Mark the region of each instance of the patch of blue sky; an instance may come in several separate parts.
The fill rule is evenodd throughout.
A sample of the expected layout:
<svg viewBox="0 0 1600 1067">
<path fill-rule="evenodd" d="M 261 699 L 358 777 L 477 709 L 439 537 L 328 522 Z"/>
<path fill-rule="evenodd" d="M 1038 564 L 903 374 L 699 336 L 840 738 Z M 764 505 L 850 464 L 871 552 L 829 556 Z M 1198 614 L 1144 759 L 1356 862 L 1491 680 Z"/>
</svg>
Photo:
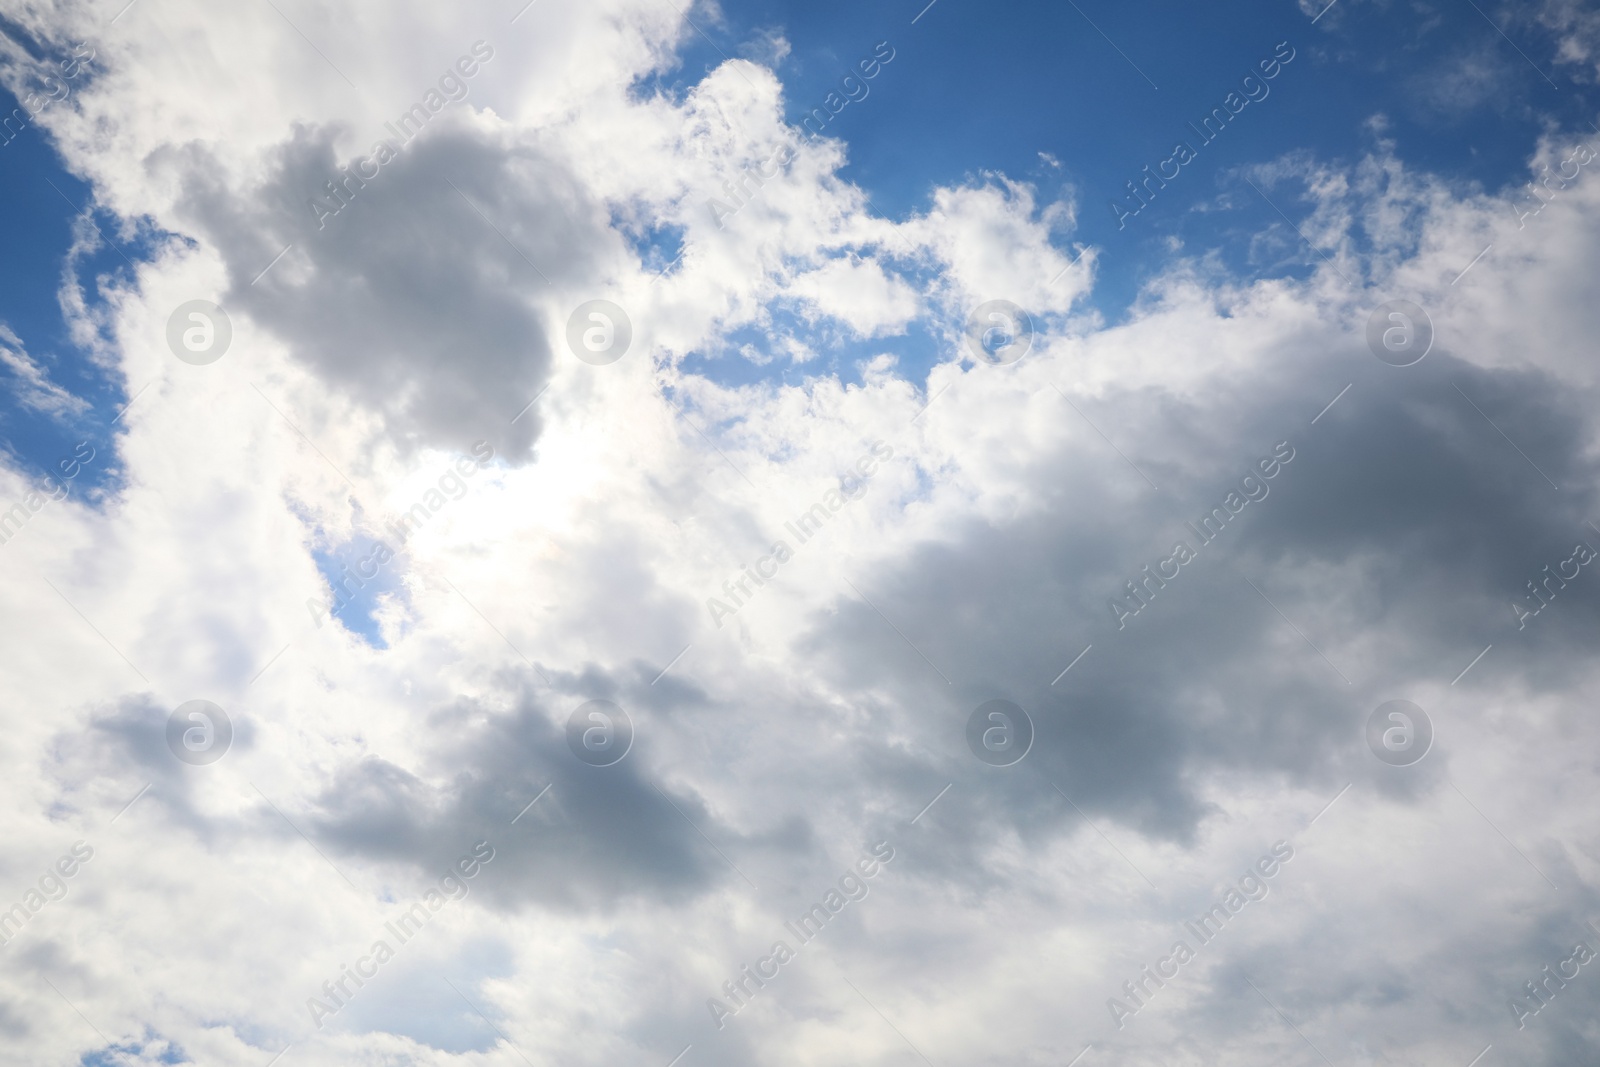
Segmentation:
<svg viewBox="0 0 1600 1067">
<path fill-rule="evenodd" d="M 334 599 L 332 609 L 322 624 L 336 623 L 375 649 L 388 649 L 377 615 L 385 597 L 403 596 L 404 588 L 399 576 L 399 559 L 394 557 L 384 560 L 396 546 L 388 545 L 389 552 L 379 551 L 380 542 L 368 537 L 358 536 L 338 544 L 312 548 L 312 555 L 316 565 Z"/>
<path fill-rule="evenodd" d="M 378 979 L 369 981 L 338 1015 L 327 1018 L 327 1029 L 356 1033 L 387 1033 L 406 1037 L 453 1056 L 489 1052 L 502 1041 L 499 1032 L 478 1011 L 496 1012 L 480 992 L 483 981 L 507 977 L 514 973 L 511 955 L 504 945 L 475 937 L 452 951 L 448 983 L 435 965 L 412 957 L 413 950 L 403 945 L 395 946 L 396 958 L 380 970 Z M 418 937 L 430 936 L 425 929 Z"/>
<path fill-rule="evenodd" d="M 847 385 L 862 384 L 868 365 L 886 355 L 893 357 L 894 374 L 921 384 L 932 367 L 961 355 L 957 346 L 961 324 L 949 321 L 944 309 L 924 296 L 920 314 L 899 331 L 866 338 L 816 304 L 790 300 L 771 302 L 763 310 L 760 322 L 726 331 L 718 348 L 691 351 L 680 364 L 683 370 L 731 387 L 759 384 L 798 386 L 825 376 Z M 896 276 L 924 294 L 936 273 L 930 268 L 904 263 L 905 270 Z"/>
<path fill-rule="evenodd" d="M 613 218 L 613 226 L 629 237 L 632 248 L 639 259 L 643 270 L 653 275 L 662 276 L 673 273 L 684 250 L 684 229 L 680 226 L 656 222 L 641 223 L 619 218 Z"/>
<path fill-rule="evenodd" d="M 33 364 L 73 401 L 40 410 L 17 370 L 0 366 L 0 443 L 18 467 L 43 479 L 81 442 L 88 441 L 98 455 L 94 462 L 84 465 L 74 481 L 75 488 L 90 490 L 90 499 L 116 486 L 115 422 L 138 386 L 129 391 L 119 374 L 94 358 L 90 346 L 77 343 L 60 300 L 63 284 L 80 286 L 91 317 L 104 308 L 109 291 L 135 284 L 134 264 L 148 259 L 173 235 L 157 232 L 141 221 L 126 225 L 91 202 L 89 186 L 65 169 L 52 143 L 37 124 L 28 124 L 0 146 L 0 201 L 6 204 L 5 256 L 0 256 L 0 318 Z M 0 92 L 0 113 L 10 114 L 17 105 L 15 98 Z M 100 340 L 111 340 L 103 326 L 93 325 Z"/>
<path fill-rule="evenodd" d="M 133 1067 L 154 1063 L 171 1065 L 193 1063 L 180 1046 L 147 1030 L 144 1040 L 119 1044 L 115 1043 L 84 1053 L 80 1057 L 80 1067 Z"/>
</svg>

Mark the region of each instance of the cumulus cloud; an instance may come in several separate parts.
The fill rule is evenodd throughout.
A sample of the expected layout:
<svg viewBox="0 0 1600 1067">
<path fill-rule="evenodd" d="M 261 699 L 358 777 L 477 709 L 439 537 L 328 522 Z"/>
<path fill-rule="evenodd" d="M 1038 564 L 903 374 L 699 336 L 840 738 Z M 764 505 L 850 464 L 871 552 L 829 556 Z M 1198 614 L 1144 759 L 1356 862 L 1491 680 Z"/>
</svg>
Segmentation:
<svg viewBox="0 0 1600 1067">
<path fill-rule="evenodd" d="M 5 543 L 0 608 L 13 627 L 3 793 L 12 812 L 0 1021 L 20 1062 L 651 1062 L 1069 1062 L 1089 1045 L 1105 1063 L 1279 1063 L 1321 1052 L 1336 1062 L 1468 1061 L 1489 1043 L 1532 1063 L 1569 1063 L 1595 1040 L 1587 968 L 1521 1028 L 1508 1005 L 1583 940 L 1596 949 L 1590 637 L 1597 617 L 1578 543 L 1596 546 L 1592 279 L 1600 205 L 1591 174 L 1566 176 L 1582 134 L 1550 129 L 1526 162 L 1545 195 L 1463 188 L 1404 161 L 1379 120 L 1360 159 L 1287 154 L 1238 169 L 1289 211 L 1251 245 L 1265 277 L 1243 281 L 1204 256 L 1163 262 L 1124 315 L 1093 304 L 1102 252 L 1079 238 L 1077 201 L 987 170 L 936 187 L 902 223 L 885 222 L 842 172 L 848 146 L 785 125 L 782 34 L 664 86 L 713 13 L 635 2 L 498 11 L 478 28 L 425 5 L 185 12 L 144 1 L 104 30 L 96 78 L 43 120 L 107 210 L 164 238 L 106 305 L 72 305 L 130 391 L 153 383 L 112 432 L 127 481 L 100 508 L 55 501 Z M 361 538 L 391 541 L 371 644 L 327 612 L 318 552 Z M 374 174 L 375 137 L 480 38 L 495 56 Z M 966 315 L 997 297 L 1029 309 L 1038 330 L 1021 362 L 994 367 L 966 347 Z M 201 297 L 227 309 L 236 340 L 213 366 L 174 361 L 163 334 L 173 307 Z M 1374 707 L 1401 697 L 1428 710 L 1435 749 L 1411 768 L 1379 762 L 1364 733 Z M 1406 368 L 1373 358 L 1368 318 L 1394 297 L 1427 310 L 1432 350 Z M 1027 710 L 1033 747 L 1010 768 L 975 759 L 968 718 L 996 698 Z M 577 358 L 567 319 L 597 298 L 624 309 L 633 341 L 610 366 Z M 212 765 L 188 761 L 173 710 L 196 698 L 226 709 L 232 747 Z M 594 699 L 624 708 L 630 747 L 618 762 L 587 760 L 568 720 Z M 36 410 L 80 410 L 7 329 L 0 354 Z M 1207 939 L 1189 931 L 1266 853 L 1281 867 Z M 30 909 L 25 894 L 79 840 L 94 850 L 50 904 Z M 81 38 L 88 13 L 40 5 L 23 20 L 43 42 Z M 826 903 L 862 856 L 891 853 L 847 906 Z M 867 352 L 847 376 L 813 358 L 846 340 Z M 1182 939 L 1195 957 L 1159 984 L 1144 975 Z M 435 509 L 428 497 L 461 461 L 477 471 Z M 713 374 L 697 356 L 743 352 L 749 367 Z M 707 208 L 754 167 L 733 214 Z M 918 371 L 877 347 L 893 340 L 919 346 Z M 427 521 L 401 541 L 393 529 L 421 501 Z M 417 907 L 427 923 L 404 939 L 390 926 Z"/>
</svg>

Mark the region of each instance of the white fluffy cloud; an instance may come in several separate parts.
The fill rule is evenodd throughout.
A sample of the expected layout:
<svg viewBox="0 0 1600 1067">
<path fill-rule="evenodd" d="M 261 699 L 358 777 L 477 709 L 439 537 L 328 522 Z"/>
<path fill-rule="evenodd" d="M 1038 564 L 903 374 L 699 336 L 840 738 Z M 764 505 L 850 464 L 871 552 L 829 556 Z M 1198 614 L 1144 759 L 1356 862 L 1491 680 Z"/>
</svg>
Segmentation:
<svg viewBox="0 0 1600 1067">
<path fill-rule="evenodd" d="M 103 206 L 172 235 L 104 309 L 111 364 L 136 402 L 99 448 L 125 475 L 107 501 L 49 500 L 0 544 L 9 705 L 0 787 L 10 813 L 0 903 L 29 911 L 1 982 L 8 1062 L 268 1063 L 534 1063 L 748 1063 L 1067 1062 L 1092 1043 L 1093 1063 L 1312 1062 L 1467 1062 L 1489 1042 L 1529 1062 L 1570 1063 L 1595 1036 L 1587 971 L 1521 1031 L 1506 1002 L 1595 931 L 1594 732 L 1587 569 L 1521 630 L 1508 604 L 1595 530 L 1592 323 L 1600 196 L 1587 172 L 1535 215 L 1409 171 L 1382 140 L 1355 166 L 1285 158 L 1256 176 L 1312 210 L 1302 230 L 1327 256 L 1306 281 L 1238 282 L 1202 260 L 1171 263 L 1118 326 L 1088 310 L 1097 253 L 1073 243 L 1075 207 L 1001 174 L 934 191 L 926 211 L 891 225 L 839 176 L 844 147 L 785 129 L 780 75 L 747 59 L 722 62 L 678 99 L 629 90 L 696 32 L 670 4 L 553 2 L 463 16 L 429 4 L 193 8 L 144 0 L 103 26 L 76 7 L 31 6 L 21 17 L 44 40 L 95 42 L 94 77 L 44 120 Z M 880 354 L 852 381 L 734 384 L 685 369 L 691 354 L 730 351 L 777 306 L 800 309 L 791 353 L 841 334 L 875 341 L 925 327 L 933 369 L 922 382 Z M 306 205 L 480 39 L 495 52 L 453 103 L 322 226 Z M 1263 853 L 1285 840 L 1295 857 L 1119 1029 L 1108 1010 Z M 1117 600 L 1282 441 L 1295 455 L 1219 537 L 1119 624 Z M 316 609 L 331 594 L 317 552 L 385 539 L 379 648 Z M 1376 763 L 1361 734 L 1372 707 L 1400 696 L 1429 709 L 1437 751 L 1405 771 Z M 973 708 L 997 696 L 1027 707 L 1039 734 L 1026 761 L 1002 770 L 974 760 L 962 734 Z M 963 348 L 967 310 L 996 297 L 1030 308 L 1041 330 L 1020 364 L 989 367 Z M 1427 360 L 1405 369 L 1374 361 L 1364 336 L 1373 306 L 1398 295 L 1427 307 L 1438 335 Z M 224 305 L 235 326 L 230 352 L 209 367 L 178 362 L 165 345 L 171 310 L 197 297 Z M 227 709 L 233 748 L 209 767 L 175 760 L 164 733 L 173 708 L 200 697 Z M 625 707 L 635 735 L 622 763 L 589 767 L 568 748 L 567 716 L 595 698 Z M 592 298 L 624 307 L 634 336 L 623 360 L 595 367 L 568 350 L 566 320 Z M 812 942 L 787 929 L 880 841 L 895 853 Z M 796 954 L 719 1029 L 708 1005 L 783 940 Z M 793 142 L 794 156 L 729 218 L 707 208 L 732 177 Z M 26 895 L 79 840 L 93 850 L 56 899 L 30 911 Z M 427 897 L 479 841 L 494 851 L 449 903 Z M 393 950 L 366 985 L 338 981 L 382 940 Z M 1569 158 L 1575 138 L 1552 133 L 1529 171 Z M 426 925 L 403 944 L 387 927 L 421 900 Z M 427 521 L 400 544 L 392 525 L 422 501 Z M 1286 227 L 1262 238 L 1267 253 L 1304 254 Z M 0 501 L 23 499 L 25 475 L 3 470 Z M 38 396 L 73 404 L 31 370 Z M 495 460 L 457 464 L 484 440 Z"/>
</svg>

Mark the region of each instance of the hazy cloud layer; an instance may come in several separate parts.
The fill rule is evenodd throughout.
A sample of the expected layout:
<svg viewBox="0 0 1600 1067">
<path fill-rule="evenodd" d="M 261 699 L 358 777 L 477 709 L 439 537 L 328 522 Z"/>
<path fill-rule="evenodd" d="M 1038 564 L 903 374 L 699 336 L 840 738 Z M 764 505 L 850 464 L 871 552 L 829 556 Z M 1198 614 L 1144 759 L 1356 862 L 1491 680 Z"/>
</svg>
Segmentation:
<svg viewBox="0 0 1600 1067">
<path fill-rule="evenodd" d="M 1166 1064 L 1402 1063 L 1581 1063 L 1598 1042 L 1592 964 L 1532 992 L 1583 944 L 1600 953 L 1595 788 L 1596 380 L 1591 343 L 1600 193 L 1587 175 L 1531 214 L 1409 164 L 1377 116 L 1360 159 L 1252 158 L 1219 177 L 1221 195 L 1269 196 L 1289 213 L 1246 242 L 1254 279 L 1200 248 L 1170 247 L 1125 315 L 1094 302 L 1103 249 L 1080 247 L 1080 198 L 994 171 L 935 186 L 901 222 L 883 219 L 849 176 L 846 141 L 802 138 L 784 124 L 788 42 L 775 33 L 702 72 L 679 67 L 718 13 L 622 2 L 447 13 L 422 5 L 216 10 L 145 0 L 106 27 L 78 6 L 34 4 L 13 17 L 48 48 L 98 34 L 95 74 L 39 120 L 110 213 L 169 234 L 104 306 L 82 307 L 133 402 L 112 432 L 126 483 L 98 507 L 71 496 L 30 506 L 26 471 L 0 467 L 0 561 L 9 708 L 0 760 L 12 847 L 0 851 L 0 1025 L 8 1063 L 580 1064 L 1069 1063 Z M 328 192 L 478 39 L 494 54 L 377 173 Z M 969 747 L 974 710 L 995 699 L 1026 710 L 1033 740 L 1020 762 L 994 767 Z M 1030 312 L 1031 351 L 999 366 L 968 345 L 968 315 L 997 298 Z M 1420 362 L 1376 358 L 1368 322 L 1394 298 L 1425 308 L 1433 344 Z M 213 364 L 174 357 L 168 318 L 196 299 L 225 309 L 233 342 Z M 1383 762 L 1368 719 L 1391 699 L 1425 709 L 1432 749 L 1411 766 Z M 0 351 L 27 405 L 48 413 L 82 407 L 5 326 Z M 793 158 L 723 225 L 705 206 L 727 179 L 793 142 Z M 600 300 L 623 310 L 632 340 L 614 363 L 574 349 L 568 323 L 618 336 Z M 1582 11 L 1546 3 L 1564 67 L 1589 62 Z M 388 551 L 341 593 L 324 557 L 377 541 Z M 1490 63 L 1415 106 L 1446 110 L 1492 88 Z M 630 739 L 615 762 L 580 714 L 593 700 L 624 709 L 600 733 Z M 1583 133 L 1549 128 L 1527 166 L 1561 165 Z M 368 581 L 372 638 L 330 600 Z M 193 699 L 215 702 L 228 722 L 173 717 Z"/>
</svg>

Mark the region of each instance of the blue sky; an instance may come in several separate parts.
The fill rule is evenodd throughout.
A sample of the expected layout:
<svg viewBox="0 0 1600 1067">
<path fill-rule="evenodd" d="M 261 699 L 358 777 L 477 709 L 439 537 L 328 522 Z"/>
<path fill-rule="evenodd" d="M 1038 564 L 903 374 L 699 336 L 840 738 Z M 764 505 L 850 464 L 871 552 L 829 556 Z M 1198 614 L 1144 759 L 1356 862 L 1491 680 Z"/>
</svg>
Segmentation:
<svg viewBox="0 0 1600 1067">
<path fill-rule="evenodd" d="M 30 356 L 49 368 L 51 378 L 91 404 L 90 409 L 65 419 L 46 417 L 20 403 L 11 389 L 0 404 L 0 424 L 4 447 L 34 469 L 52 472 L 80 441 L 89 440 L 102 446 L 99 460 L 81 470 L 79 486 L 98 487 L 108 484 L 114 455 L 109 428 L 128 396 L 72 337 L 57 296 L 73 243 L 73 226 L 87 212 L 97 226 L 110 228 L 106 238 L 76 264 L 75 276 L 92 303 L 99 303 L 101 278 L 126 285 L 135 263 L 149 250 L 144 240 L 118 241 L 115 219 L 93 209 L 92 188 L 66 168 L 47 135 L 33 124 L 0 146 L 0 191 L 15 208 L 7 220 L 6 255 L 0 258 L 0 318 L 21 340 Z M 17 105 L 15 97 L 3 93 L 0 103 L 10 115 Z"/>
</svg>

